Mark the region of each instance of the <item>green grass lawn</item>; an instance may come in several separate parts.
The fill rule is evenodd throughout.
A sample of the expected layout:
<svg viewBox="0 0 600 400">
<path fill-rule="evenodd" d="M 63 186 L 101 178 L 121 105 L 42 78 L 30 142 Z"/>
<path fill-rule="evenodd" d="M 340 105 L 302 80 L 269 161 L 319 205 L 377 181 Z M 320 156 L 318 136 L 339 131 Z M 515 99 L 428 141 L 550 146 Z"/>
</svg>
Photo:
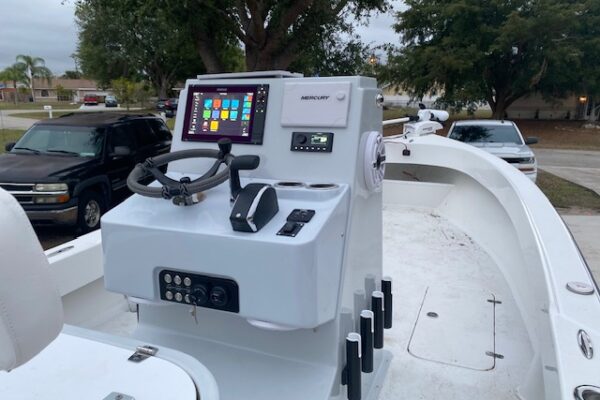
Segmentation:
<svg viewBox="0 0 600 400">
<path fill-rule="evenodd" d="M 394 107 L 383 110 L 383 120 L 394 119 L 404 117 L 408 115 L 416 115 L 419 109 L 407 107 Z M 477 110 L 474 114 L 470 115 L 465 111 L 458 113 L 449 115 L 451 120 L 476 119 L 483 119 L 491 117 L 491 110 Z"/>
<path fill-rule="evenodd" d="M 76 109 L 80 107 L 80 104 L 71 104 L 68 102 L 37 102 L 17 103 L 16 105 L 12 102 L 0 102 L 0 110 L 43 110 L 44 105 L 50 105 L 56 109 Z"/>
<path fill-rule="evenodd" d="M 395 107 L 393 108 L 384 109 L 383 112 L 383 120 L 395 119 L 404 117 L 408 115 L 416 115 L 417 111 L 417 109 L 405 107 Z"/>
<path fill-rule="evenodd" d="M 167 118 L 166 122 L 167 126 L 170 130 L 173 130 L 175 125 L 175 118 Z"/>
<path fill-rule="evenodd" d="M 24 130 L 10 129 L 0 129 L 0 154 L 5 152 L 5 144 L 11 142 L 16 142 L 22 135 L 25 131 Z"/>
<path fill-rule="evenodd" d="M 581 211 L 600 212 L 600 196 L 593 191 L 582 186 L 578 185 L 542 170 L 538 170 L 537 186 L 544 192 L 554 207 L 559 208 L 576 211 Z"/>
<path fill-rule="evenodd" d="M 45 119 L 49 118 L 49 115 L 47 111 L 33 111 L 31 112 L 15 114 L 12 114 L 11 117 L 24 118 L 39 119 L 37 120 Z M 53 118 L 57 118 L 63 115 L 70 113 L 69 111 L 63 111 L 61 112 L 53 112 Z"/>
</svg>

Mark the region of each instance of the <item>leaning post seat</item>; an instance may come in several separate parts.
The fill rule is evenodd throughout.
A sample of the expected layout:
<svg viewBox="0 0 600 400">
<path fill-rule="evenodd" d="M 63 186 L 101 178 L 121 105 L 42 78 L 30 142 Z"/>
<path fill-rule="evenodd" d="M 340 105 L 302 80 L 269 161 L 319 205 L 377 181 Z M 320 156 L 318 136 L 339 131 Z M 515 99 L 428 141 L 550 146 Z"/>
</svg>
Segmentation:
<svg viewBox="0 0 600 400">
<path fill-rule="evenodd" d="M 158 354 L 142 362 L 131 361 L 133 353 L 149 344 L 132 338 L 115 336 L 63 324 L 63 309 L 60 295 L 46 256 L 24 211 L 15 199 L 5 191 L 0 190 L 0 399 L 28 399 L 33 398 L 68 399 L 91 398 L 97 399 L 122 397 L 154 400 L 173 398 L 184 400 L 195 400 L 200 396 L 204 400 L 219 400 L 219 392 L 214 378 L 209 370 L 194 358 L 163 346 L 157 349 Z"/>
<path fill-rule="evenodd" d="M 13 196 L 0 188 L 0 338 L 0 370 L 11 370 L 27 362 L 42 350 L 57 337 L 63 326 L 63 309 L 57 286 L 51 276 L 48 260 L 24 211 Z"/>
</svg>

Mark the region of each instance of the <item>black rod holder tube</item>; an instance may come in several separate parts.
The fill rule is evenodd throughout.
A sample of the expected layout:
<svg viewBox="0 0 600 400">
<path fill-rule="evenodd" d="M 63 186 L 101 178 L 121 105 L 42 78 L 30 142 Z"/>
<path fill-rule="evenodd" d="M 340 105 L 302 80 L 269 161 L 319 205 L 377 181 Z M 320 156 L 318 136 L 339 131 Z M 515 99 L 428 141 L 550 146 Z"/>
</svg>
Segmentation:
<svg viewBox="0 0 600 400">
<path fill-rule="evenodd" d="M 367 303 L 366 307 L 368 310 L 371 306 L 370 302 L 371 302 L 370 296 L 368 295 L 377 290 L 376 283 L 376 279 L 375 275 L 371 274 L 367 274 L 365 277 L 365 287 L 366 299 Z"/>
<path fill-rule="evenodd" d="M 348 400 L 361 400 L 361 359 L 360 361 L 361 353 L 361 338 L 359 334 L 352 332 L 346 338 L 346 346 L 347 364 L 346 368 L 347 374 L 347 396 Z"/>
<path fill-rule="evenodd" d="M 362 310 L 360 316 L 360 326 L 361 344 L 362 372 L 369 373 L 373 372 L 373 360 L 374 352 L 373 348 L 374 330 L 374 315 L 372 311 L 368 310 Z"/>
<path fill-rule="evenodd" d="M 384 303 L 383 305 L 384 296 L 381 291 L 375 291 L 372 293 L 371 304 L 371 309 L 374 315 L 374 348 L 379 349 L 383 348 L 384 338 Z"/>
<path fill-rule="evenodd" d="M 382 280 L 382 291 L 384 295 L 384 328 L 388 329 L 392 328 L 393 314 L 392 280 L 388 277 L 384 277 Z"/>
</svg>

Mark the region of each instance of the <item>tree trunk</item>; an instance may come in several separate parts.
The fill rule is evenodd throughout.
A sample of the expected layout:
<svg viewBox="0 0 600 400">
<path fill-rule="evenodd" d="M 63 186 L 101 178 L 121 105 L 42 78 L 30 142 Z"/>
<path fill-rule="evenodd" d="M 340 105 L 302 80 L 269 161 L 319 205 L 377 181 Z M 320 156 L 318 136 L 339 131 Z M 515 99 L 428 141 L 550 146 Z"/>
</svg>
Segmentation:
<svg viewBox="0 0 600 400">
<path fill-rule="evenodd" d="M 18 102 L 18 95 L 17 82 L 13 80 L 14 94 L 14 100 L 15 106 Z"/>
<path fill-rule="evenodd" d="M 162 76 L 160 78 L 159 76 L 158 89 L 158 94 L 159 98 L 167 98 L 169 87 L 169 83 L 166 77 Z"/>
<path fill-rule="evenodd" d="M 492 110 L 492 118 L 500 120 L 506 119 L 506 112 L 508 108 L 516 100 L 521 97 L 512 93 L 509 94 L 507 90 L 496 90 L 496 94 L 494 95 L 492 100 L 487 100 Z"/>
<path fill-rule="evenodd" d="M 30 66 L 28 69 L 30 80 L 31 94 L 32 98 L 32 102 L 35 102 L 34 82 L 34 81 L 32 68 L 31 70 Z"/>
<path fill-rule="evenodd" d="M 595 122 L 598 121 L 598 114 L 597 116 L 598 109 L 600 106 L 600 104 L 596 104 L 598 103 L 592 97 L 591 102 L 590 116 L 586 119 L 591 122 Z"/>
<path fill-rule="evenodd" d="M 196 47 L 199 54 L 206 69 L 206 73 L 218 73 L 223 72 L 223 66 L 220 60 L 212 43 L 201 36 L 197 38 L 196 43 Z"/>
</svg>

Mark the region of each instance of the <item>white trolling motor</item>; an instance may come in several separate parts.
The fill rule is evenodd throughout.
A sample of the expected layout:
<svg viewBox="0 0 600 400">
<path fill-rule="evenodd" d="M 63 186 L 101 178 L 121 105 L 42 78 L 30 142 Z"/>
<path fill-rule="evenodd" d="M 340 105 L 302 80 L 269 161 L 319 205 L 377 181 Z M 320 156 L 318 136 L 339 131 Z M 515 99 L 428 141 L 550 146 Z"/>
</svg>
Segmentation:
<svg viewBox="0 0 600 400">
<path fill-rule="evenodd" d="M 448 111 L 428 109 L 421 103 L 419 105 L 420 109 L 417 114 L 417 116 L 411 116 L 383 121 L 383 126 L 393 125 L 403 123 L 404 125 L 402 136 L 409 137 L 414 137 L 432 134 L 439 130 L 443 129 L 441 122 L 444 122 L 448 120 L 449 116 Z"/>
</svg>

